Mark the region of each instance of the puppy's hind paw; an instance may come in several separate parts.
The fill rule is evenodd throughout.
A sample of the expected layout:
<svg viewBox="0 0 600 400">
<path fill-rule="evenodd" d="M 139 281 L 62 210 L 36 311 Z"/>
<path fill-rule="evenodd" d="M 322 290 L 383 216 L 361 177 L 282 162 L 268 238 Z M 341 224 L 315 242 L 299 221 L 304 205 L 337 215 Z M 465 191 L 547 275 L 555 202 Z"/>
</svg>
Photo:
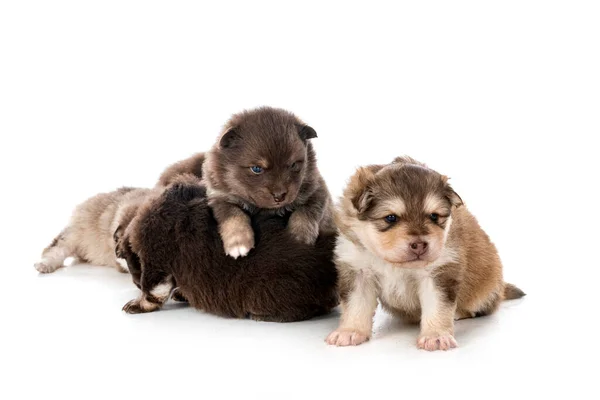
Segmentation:
<svg viewBox="0 0 600 400">
<path fill-rule="evenodd" d="M 42 261 L 34 264 L 34 268 L 40 273 L 45 273 L 43 274 L 55 272 L 61 266 L 52 266 Z"/>
<path fill-rule="evenodd" d="M 171 299 L 178 302 L 189 302 L 177 287 L 176 289 L 174 289 L 171 295 Z"/>
<path fill-rule="evenodd" d="M 442 350 L 447 350 L 458 347 L 458 345 L 454 337 L 449 334 L 444 335 L 423 335 L 418 338 L 417 344 L 417 348 L 429 351 Z"/>
<path fill-rule="evenodd" d="M 326 339 L 326 343 L 330 345 L 341 346 L 354 346 L 359 345 L 365 342 L 369 339 L 369 336 L 356 331 L 342 330 L 339 329 L 332 332 Z"/>
</svg>

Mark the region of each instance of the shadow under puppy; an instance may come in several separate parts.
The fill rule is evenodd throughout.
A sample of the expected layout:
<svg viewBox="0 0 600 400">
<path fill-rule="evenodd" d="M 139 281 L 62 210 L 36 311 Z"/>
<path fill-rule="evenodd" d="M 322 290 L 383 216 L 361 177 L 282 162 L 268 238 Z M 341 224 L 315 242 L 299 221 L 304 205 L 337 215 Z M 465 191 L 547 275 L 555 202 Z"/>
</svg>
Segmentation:
<svg viewBox="0 0 600 400">
<path fill-rule="evenodd" d="M 371 336 L 373 318 L 378 298 L 384 308 L 410 322 L 420 322 L 421 330 L 417 343 L 418 348 L 429 350 L 445 350 L 458 346 L 454 337 L 454 320 L 485 315 L 495 312 L 502 300 L 523 297 L 524 293 L 516 287 L 503 281 L 502 265 L 495 246 L 449 184 L 446 177 L 407 157 L 403 157 L 388 165 L 374 165 L 360 168 L 351 179 L 342 197 L 337 218 L 340 236 L 335 250 L 343 312 L 339 327 L 326 338 L 327 343 L 340 346 L 361 344 Z"/>
<path fill-rule="evenodd" d="M 117 255 L 127 259 L 134 282 L 143 290 L 138 298 L 127 303 L 123 309 L 129 313 L 142 313 L 158 310 L 177 286 L 177 293 L 194 307 L 220 316 L 282 322 L 305 320 L 328 312 L 338 304 L 336 286 L 337 274 L 333 260 L 333 250 L 336 237 L 335 233 L 321 235 L 313 246 L 293 240 L 287 228 L 289 213 L 279 216 L 262 213 L 255 214 L 251 220 L 257 238 L 255 250 L 246 257 L 235 260 L 224 253 L 217 223 L 209 206 L 205 186 L 189 182 L 175 182 L 156 198 L 144 204 L 118 244 Z"/>
<path fill-rule="evenodd" d="M 42 253 L 42 259 L 34 265 L 40 273 L 51 273 L 63 266 L 66 258 L 74 257 L 81 262 L 85 262 L 96 265 L 111 266 L 124 273 L 128 272 L 127 263 L 123 260 L 115 257 L 115 241 L 120 234 L 129 224 L 134 217 L 140 204 L 149 196 L 152 190 L 147 189 L 124 187 L 108 193 L 102 193 L 92 197 L 76 207 L 68 225 L 63 230 Z"/>
<path fill-rule="evenodd" d="M 251 216 L 261 212 L 276 215 L 289 214 L 288 230 L 292 239 L 308 244 L 313 244 L 320 233 L 331 233 L 335 231 L 333 219 L 333 204 L 327 187 L 317 168 L 316 156 L 310 140 L 317 137 L 316 131 L 287 110 L 268 107 L 262 107 L 233 115 L 226 124 L 217 142 L 209 152 L 196 154 L 167 168 L 160 177 L 157 186 L 165 187 L 180 175 L 191 175 L 202 179 L 208 188 L 209 203 L 214 212 L 225 253 L 234 258 L 245 257 L 255 244 L 255 234 L 251 226 Z"/>
</svg>

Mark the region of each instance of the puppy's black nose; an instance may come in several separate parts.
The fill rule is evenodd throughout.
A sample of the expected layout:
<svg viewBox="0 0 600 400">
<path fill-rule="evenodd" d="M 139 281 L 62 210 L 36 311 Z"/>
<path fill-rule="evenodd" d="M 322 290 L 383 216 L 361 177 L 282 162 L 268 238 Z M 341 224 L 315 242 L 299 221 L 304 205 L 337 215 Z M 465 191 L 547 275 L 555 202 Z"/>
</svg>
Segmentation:
<svg viewBox="0 0 600 400">
<path fill-rule="evenodd" d="M 282 192 L 280 193 L 272 193 L 274 200 L 278 203 L 284 201 L 287 193 L 286 192 Z"/>
<path fill-rule="evenodd" d="M 415 241 L 410 244 L 410 249 L 415 255 L 420 256 L 426 253 L 428 248 L 428 243 L 424 241 Z"/>
</svg>

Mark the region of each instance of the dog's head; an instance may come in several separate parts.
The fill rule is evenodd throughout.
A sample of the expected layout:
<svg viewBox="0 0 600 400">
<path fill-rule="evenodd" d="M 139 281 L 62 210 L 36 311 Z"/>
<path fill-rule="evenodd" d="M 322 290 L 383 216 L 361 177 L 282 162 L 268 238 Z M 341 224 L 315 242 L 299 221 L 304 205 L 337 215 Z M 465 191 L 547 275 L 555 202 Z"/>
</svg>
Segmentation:
<svg viewBox="0 0 600 400">
<path fill-rule="evenodd" d="M 213 188 L 235 195 L 260 208 L 280 208 L 292 203 L 297 197 L 304 180 L 312 175 L 312 171 L 315 167 L 315 158 L 309 140 L 317 136 L 315 130 L 302 122 L 293 114 L 284 110 L 266 107 L 235 114 L 227 124 L 223 133 L 207 159 L 209 170 L 207 176 L 209 183 Z"/>
<path fill-rule="evenodd" d="M 352 178 L 345 192 L 343 206 L 346 217 L 354 218 L 354 222 L 347 225 L 368 250 L 388 262 L 405 267 L 423 267 L 437 260 L 443 253 L 454 210 L 462 205 L 462 200 L 448 183 L 448 178 L 409 158 L 401 158 L 386 166 L 372 166 L 360 168 Z"/>
</svg>

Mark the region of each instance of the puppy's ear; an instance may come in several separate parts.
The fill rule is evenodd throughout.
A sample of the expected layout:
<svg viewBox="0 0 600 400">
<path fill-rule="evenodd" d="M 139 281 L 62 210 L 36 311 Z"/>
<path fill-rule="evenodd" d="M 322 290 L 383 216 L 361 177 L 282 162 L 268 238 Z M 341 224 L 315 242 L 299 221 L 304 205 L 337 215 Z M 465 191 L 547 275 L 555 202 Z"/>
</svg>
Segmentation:
<svg viewBox="0 0 600 400">
<path fill-rule="evenodd" d="M 373 198 L 373 193 L 370 187 L 366 187 L 353 198 L 352 202 L 359 214 L 363 213 L 367 210 L 371 203 Z"/>
<path fill-rule="evenodd" d="M 113 235 L 113 239 L 115 243 L 118 243 L 121 238 L 123 234 L 123 229 L 121 225 L 119 225 L 116 229 Z"/>
<path fill-rule="evenodd" d="M 404 165 L 408 164 L 417 165 L 428 169 L 427 165 L 414 159 L 414 158 L 407 156 L 400 156 L 395 158 L 392 162 L 394 164 L 399 164 Z"/>
<path fill-rule="evenodd" d="M 446 194 L 445 192 L 446 198 L 451 202 L 452 206 L 457 208 L 463 205 L 464 204 L 461 198 L 453 189 L 448 183 L 446 186 Z M 447 181 L 447 177 L 445 177 L 446 179 Z"/>
<path fill-rule="evenodd" d="M 123 256 L 122 245 L 122 240 L 123 234 L 124 229 L 119 225 L 115 231 L 113 235 L 113 239 L 115 244 L 115 254 L 117 258 L 126 258 Z"/>
<path fill-rule="evenodd" d="M 308 140 L 309 139 L 317 138 L 317 134 L 315 130 L 311 127 L 308 125 L 297 125 L 300 138 L 304 141 Z"/>
<path fill-rule="evenodd" d="M 371 183 L 375 173 L 372 168 L 366 167 L 360 167 L 351 179 L 347 189 L 346 194 L 350 199 L 355 209 L 361 214 L 367 210 L 371 204 L 373 199 L 373 192 L 371 187 Z"/>
<path fill-rule="evenodd" d="M 231 148 L 240 137 L 235 128 L 230 128 L 222 135 L 219 141 L 219 147 L 222 148 Z"/>
</svg>

